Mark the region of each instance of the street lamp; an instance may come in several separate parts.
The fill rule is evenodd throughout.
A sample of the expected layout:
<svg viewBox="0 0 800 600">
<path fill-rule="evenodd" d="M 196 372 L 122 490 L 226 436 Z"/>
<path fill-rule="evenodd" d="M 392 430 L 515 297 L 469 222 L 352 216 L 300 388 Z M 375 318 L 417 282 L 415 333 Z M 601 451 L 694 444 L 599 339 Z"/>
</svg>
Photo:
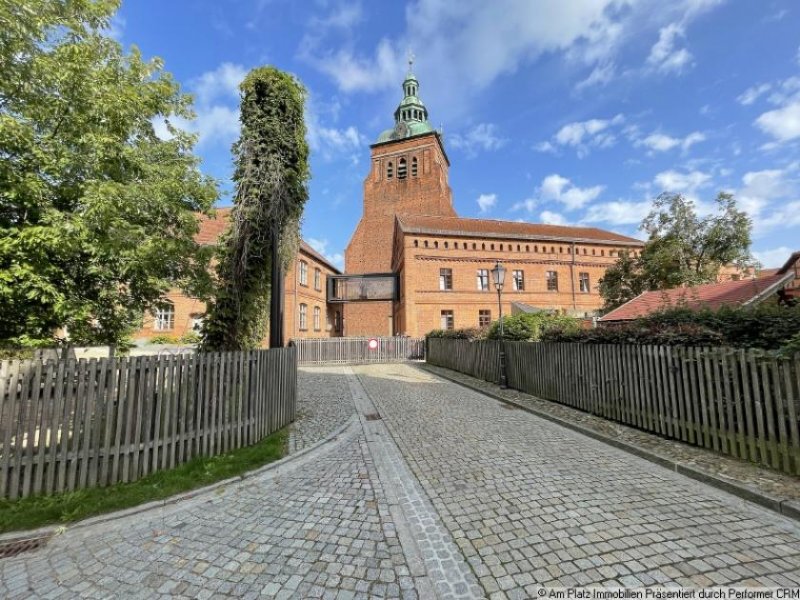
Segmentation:
<svg viewBox="0 0 800 600">
<path fill-rule="evenodd" d="M 506 269 L 498 259 L 495 266 L 491 271 L 494 283 L 498 296 L 499 322 L 500 333 L 499 354 L 499 385 L 501 389 L 507 389 L 507 381 L 505 360 L 504 337 L 504 325 L 503 320 L 501 295 L 505 279 Z"/>
</svg>

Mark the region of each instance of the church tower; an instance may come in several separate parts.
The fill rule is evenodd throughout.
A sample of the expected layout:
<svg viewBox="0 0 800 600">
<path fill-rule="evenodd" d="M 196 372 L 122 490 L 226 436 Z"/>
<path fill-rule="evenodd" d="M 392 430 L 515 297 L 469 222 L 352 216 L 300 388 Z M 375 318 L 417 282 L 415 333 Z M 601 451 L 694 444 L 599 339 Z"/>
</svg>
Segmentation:
<svg viewBox="0 0 800 600">
<path fill-rule="evenodd" d="M 448 177 L 449 161 L 445 152 L 441 135 L 430 124 L 427 109 L 418 94 L 420 84 L 411 69 L 413 61 L 409 59 L 409 71 L 402 85 L 404 96 L 394 113 L 394 127 L 383 132 L 371 147 L 371 169 L 364 182 L 363 214 L 345 252 L 345 270 L 346 274 L 391 273 L 395 215 L 431 215 L 455 217 Z M 393 331 L 391 302 L 372 302 L 345 307 L 345 332 L 347 336 L 370 335 L 392 335 L 399 332 Z"/>
</svg>

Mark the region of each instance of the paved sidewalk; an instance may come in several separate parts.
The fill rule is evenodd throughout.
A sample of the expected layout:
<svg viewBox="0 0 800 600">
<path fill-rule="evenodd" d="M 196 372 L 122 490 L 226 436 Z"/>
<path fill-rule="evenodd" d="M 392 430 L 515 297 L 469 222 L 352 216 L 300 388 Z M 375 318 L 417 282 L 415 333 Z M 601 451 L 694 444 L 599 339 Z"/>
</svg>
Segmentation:
<svg viewBox="0 0 800 600">
<path fill-rule="evenodd" d="M 438 378 L 411 364 L 300 370 L 301 418 L 290 433 L 290 447 L 300 454 L 259 475 L 186 501 L 125 518 L 69 530 L 38 551 L 0 562 L 0 597 L 125 598 L 181 597 L 300 598 L 522 598 L 534 595 L 540 586 L 742 585 L 795 586 L 800 585 L 800 527 L 794 522 L 497 401 Z M 337 439 L 310 447 L 337 430 Z"/>
<path fill-rule="evenodd" d="M 534 595 L 537 587 L 592 585 L 635 587 L 658 584 L 690 587 L 726 585 L 797 587 L 800 583 L 800 528 L 797 523 L 540 418 L 407 365 L 357 368 L 365 388 L 375 401 L 404 456 L 489 595 L 499 598 L 525 598 Z"/>
</svg>

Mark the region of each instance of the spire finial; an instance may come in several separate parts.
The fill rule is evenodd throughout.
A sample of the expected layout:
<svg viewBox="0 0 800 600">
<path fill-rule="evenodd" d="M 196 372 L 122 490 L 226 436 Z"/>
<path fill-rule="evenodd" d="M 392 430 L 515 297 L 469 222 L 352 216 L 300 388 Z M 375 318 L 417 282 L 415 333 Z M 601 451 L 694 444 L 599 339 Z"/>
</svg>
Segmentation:
<svg viewBox="0 0 800 600">
<path fill-rule="evenodd" d="M 409 73 L 413 73 L 412 72 L 413 65 L 415 58 L 414 52 L 409 49 L 407 54 L 408 66 L 409 64 L 408 71 Z"/>
</svg>

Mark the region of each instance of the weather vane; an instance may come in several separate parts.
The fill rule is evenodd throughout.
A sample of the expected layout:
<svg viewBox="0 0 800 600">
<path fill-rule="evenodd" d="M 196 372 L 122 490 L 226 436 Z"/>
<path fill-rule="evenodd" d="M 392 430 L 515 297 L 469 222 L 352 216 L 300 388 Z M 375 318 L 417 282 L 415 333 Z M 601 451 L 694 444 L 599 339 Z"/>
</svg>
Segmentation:
<svg viewBox="0 0 800 600">
<path fill-rule="evenodd" d="M 408 57 L 409 73 L 411 73 L 415 57 L 414 53 L 409 49 L 408 52 Z"/>
</svg>

